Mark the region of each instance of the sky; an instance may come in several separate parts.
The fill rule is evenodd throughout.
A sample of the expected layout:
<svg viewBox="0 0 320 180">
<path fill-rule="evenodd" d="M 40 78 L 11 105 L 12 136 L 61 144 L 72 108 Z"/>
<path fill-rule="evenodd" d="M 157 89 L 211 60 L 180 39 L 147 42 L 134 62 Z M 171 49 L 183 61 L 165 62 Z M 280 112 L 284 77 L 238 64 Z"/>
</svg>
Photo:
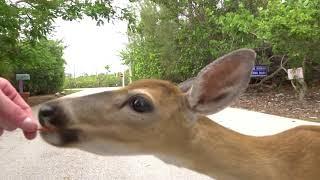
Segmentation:
<svg viewBox="0 0 320 180">
<path fill-rule="evenodd" d="M 66 61 L 65 72 L 77 76 L 87 73 L 88 74 L 105 73 L 106 71 L 104 67 L 109 64 L 111 68 L 111 72 L 120 72 L 128 68 L 122 64 L 120 56 L 120 51 L 125 48 L 128 42 L 128 38 L 126 34 L 127 29 L 127 25 L 125 22 L 117 21 L 114 24 L 110 23 L 106 23 L 102 26 L 96 26 L 96 22 L 88 18 L 86 18 L 80 21 L 69 21 L 57 20 L 55 24 L 56 29 L 53 38 L 58 40 L 62 40 L 64 45 L 67 46 L 64 52 L 64 58 Z"/>
</svg>

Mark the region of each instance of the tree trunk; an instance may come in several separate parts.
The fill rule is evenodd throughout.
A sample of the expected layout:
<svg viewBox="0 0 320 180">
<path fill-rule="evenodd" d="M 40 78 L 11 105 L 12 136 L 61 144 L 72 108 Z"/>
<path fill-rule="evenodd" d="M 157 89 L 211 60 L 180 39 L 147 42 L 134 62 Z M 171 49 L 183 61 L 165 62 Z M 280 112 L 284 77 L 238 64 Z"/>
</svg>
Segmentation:
<svg viewBox="0 0 320 180">
<path fill-rule="evenodd" d="M 297 94 L 300 101 L 304 101 L 306 99 L 304 99 L 307 92 L 307 85 L 304 80 L 305 79 L 293 79 L 292 78 L 291 83 L 295 90 Z"/>
<path fill-rule="evenodd" d="M 304 100 L 306 93 L 307 95 L 307 89 L 308 91 L 307 85 L 303 77 L 302 79 L 300 78 L 296 78 L 298 79 L 293 79 L 292 78 L 291 83 L 297 93 L 298 96 L 300 101 L 305 101 L 305 98 Z M 302 64 L 303 74 L 305 74 L 306 62 L 306 57 L 304 57 Z"/>
</svg>

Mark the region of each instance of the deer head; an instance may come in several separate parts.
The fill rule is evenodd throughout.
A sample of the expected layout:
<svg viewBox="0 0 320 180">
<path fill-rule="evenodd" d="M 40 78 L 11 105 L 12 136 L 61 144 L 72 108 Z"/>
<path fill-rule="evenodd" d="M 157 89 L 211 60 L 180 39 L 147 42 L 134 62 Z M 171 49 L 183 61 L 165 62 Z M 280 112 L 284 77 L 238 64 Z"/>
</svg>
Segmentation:
<svg viewBox="0 0 320 180">
<path fill-rule="evenodd" d="M 157 80 L 143 80 L 137 81 L 124 88 L 118 90 L 99 93 L 82 97 L 60 99 L 44 104 L 39 111 L 39 120 L 42 126 L 48 130 L 41 132 L 42 138 L 47 142 L 53 145 L 61 147 L 73 147 L 85 150 L 94 153 L 109 155 L 120 154 L 120 155 L 139 154 L 168 154 L 178 152 L 183 149 L 183 142 L 191 140 L 194 135 L 193 129 L 199 118 L 209 114 L 216 113 L 229 105 L 247 86 L 250 79 L 250 75 L 256 55 L 253 50 L 245 49 L 239 49 L 219 58 L 208 65 L 194 78 L 177 86 L 167 81 Z"/>
</svg>

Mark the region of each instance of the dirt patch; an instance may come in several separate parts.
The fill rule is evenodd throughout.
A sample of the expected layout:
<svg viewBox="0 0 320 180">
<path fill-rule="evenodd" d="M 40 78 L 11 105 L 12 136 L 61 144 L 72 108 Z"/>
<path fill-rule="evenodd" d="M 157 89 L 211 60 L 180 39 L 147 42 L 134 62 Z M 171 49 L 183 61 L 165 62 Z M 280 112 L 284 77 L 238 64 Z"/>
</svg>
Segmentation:
<svg viewBox="0 0 320 180">
<path fill-rule="evenodd" d="M 239 100 L 233 103 L 232 107 L 235 107 L 254 111 L 286 117 L 299 119 L 311 121 L 320 122 L 320 85 L 315 85 L 317 86 L 309 87 L 308 93 L 306 97 L 304 102 L 299 101 L 295 94 L 294 90 L 291 86 L 287 86 L 279 88 L 271 89 L 248 89 L 239 99 Z"/>
</svg>

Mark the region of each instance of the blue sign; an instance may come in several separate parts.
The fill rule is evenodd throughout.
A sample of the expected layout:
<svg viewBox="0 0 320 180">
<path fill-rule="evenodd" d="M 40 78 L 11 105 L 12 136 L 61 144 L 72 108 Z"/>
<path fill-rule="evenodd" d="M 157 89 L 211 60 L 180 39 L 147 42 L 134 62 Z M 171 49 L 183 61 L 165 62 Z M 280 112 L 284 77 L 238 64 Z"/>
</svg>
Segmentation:
<svg viewBox="0 0 320 180">
<path fill-rule="evenodd" d="M 266 65 L 255 65 L 251 73 L 251 77 L 266 77 L 268 74 L 268 66 Z"/>
</svg>

